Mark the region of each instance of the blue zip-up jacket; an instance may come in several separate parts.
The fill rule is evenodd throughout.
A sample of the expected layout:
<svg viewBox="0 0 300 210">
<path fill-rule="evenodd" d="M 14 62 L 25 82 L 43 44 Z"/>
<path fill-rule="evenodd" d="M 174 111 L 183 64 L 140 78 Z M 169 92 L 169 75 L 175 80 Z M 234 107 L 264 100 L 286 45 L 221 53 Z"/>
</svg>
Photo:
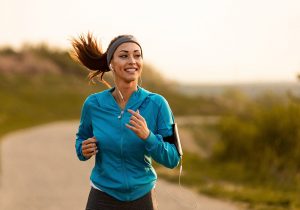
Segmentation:
<svg viewBox="0 0 300 210">
<path fill-rule="evenodd" d="M 133 93 L 129 99 L 123 112 L 120 108 L 112 95 L 113 88 L 105 90 L 101 92 L 90 95 L 85 101 L 82 110 L 79 128 L 76 137 L 76 152 L 79 159 L 83 161 L 87 159 L 82 155 L 81 146 L 83 141 L 94 136 L 97 140 L 98 152 L 95 159 L 95 165 L 91 173 L 90 179 L 95 186 L 110 195 L 122 201 L 131 201 L 141 197 L 149 192 L 154 186 L 157 180 L 157 176 L 155 171 L 151 164 L 151 157 L 157 162 L 169 168 L 173 168 L 178 165 L 180 158 L 174 145 L 163 141 L 163 137 L 172 135 L 173 116 L 170 108 L 166 100 L 160 95 L 148 91 L 138 86 L 138 90 Z M 150 133 L 149 137 L 145 140 L 140 139 L 135 133 L 124 125 L 129 122 L 131 115 L 126 109 L 138 110 L 141 115 L 145 118 Z"/>
</svg>

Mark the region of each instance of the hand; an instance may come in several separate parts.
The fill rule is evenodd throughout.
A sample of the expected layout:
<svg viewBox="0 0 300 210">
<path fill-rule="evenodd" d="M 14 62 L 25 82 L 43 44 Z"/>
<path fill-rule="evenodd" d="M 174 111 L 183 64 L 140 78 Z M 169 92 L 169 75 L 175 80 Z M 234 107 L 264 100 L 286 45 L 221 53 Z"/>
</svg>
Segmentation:
<svg viewBox="0 0 300 210">
<path fill-rule="evenodd" d="M 136 112 L 130 109 L 128 109 L 128 112 L 132 114 L 132 115 L 129 122 L 132 125 L 126 124 L 126 127 L 130 129 L 140 138 L 144 140 L 146 140 L 150 133 L 149 128 L 148 130 L 147 124 L 144 118 L 140 115 L 138 109 L 137 112 Z"/>
<path fill-rule="evenodd" d="M 99 152 L 98 151 L 96 143 L 97 141 L 95 137 L 93 137 L 83 141 L 82 144 L 82 148 L 81 146 L 83 156 L 88 159 L 94 155 L 95 155 Z"/>
</svg>

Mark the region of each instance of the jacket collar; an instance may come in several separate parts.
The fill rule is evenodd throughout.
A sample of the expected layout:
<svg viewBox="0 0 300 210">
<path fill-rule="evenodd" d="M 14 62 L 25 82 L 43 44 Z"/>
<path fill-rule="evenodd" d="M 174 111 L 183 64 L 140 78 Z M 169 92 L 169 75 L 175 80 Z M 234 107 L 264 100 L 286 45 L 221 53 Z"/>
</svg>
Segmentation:
<svg viewBox="0 0 300 210">
<path fill-rule="evenodd" d="M 96 96 L 100 107 L 111 109 L 119 109 L 118 105 L 116 101 L 112 95 L 112 91 L 116 88 L 114 87 L 113 87 L 96 94 Z M 141 106 L 141 105 L 151 92 L 150 92 L 139 86 L 137 86 L 137 90 L 134 92 L 133 92 L 128 101 L 126 105 L 126 109 L 135 109 Z"/>
</svg>

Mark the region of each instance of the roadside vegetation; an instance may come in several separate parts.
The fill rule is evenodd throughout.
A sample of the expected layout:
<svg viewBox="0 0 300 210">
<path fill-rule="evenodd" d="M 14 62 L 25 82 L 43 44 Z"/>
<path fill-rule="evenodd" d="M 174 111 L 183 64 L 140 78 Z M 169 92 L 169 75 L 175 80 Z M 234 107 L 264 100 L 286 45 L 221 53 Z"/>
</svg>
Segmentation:
<svg viewBox="0 0 300 210">
<path fill-rule="evenodd" d="M 89 94 L 100 91 L 106 88 L 102 83 L 90 84 L 87 78 L 88 71 L 79 65 L 71 59 L 67 51 L 59 49 L 52 49 L 45 45 L 39 45 L 35 46 L 25 45 L 20 52 L 7 47 L 0 49 L 0 96 L 1 100 L 0 107 L 0 136 L 13 130 L 48 122 L 59 120 L 78 119 L 83 101 Z M 166 80 L 147 63 L 144 68 L 142 86 L 154 92 L 158 92 L 167 98 L 173 110 L 176 115 L 190 114 L 210 114 L 215 110 L 219 109 L 218 104 L 209 98 L 187 96 L 177 93 L 174 89 L 176 83 Z M 112 85 L 111 76 L 108 72 L 105 78 Z M 186 104 L 193 104 L 193 106 L 186 107 Z"/>
<path fill-rule="evenodd" d="M 180 127 L 192 132 L 195 142 L 204 152 L 200 154 L 184 151 L 183 172 L 181 179 L 182 184 L 189 186 L 198 191 L 218 198 L 231 200 L 240 203 L 242 208 L 252 210 L 300 210 L 300 98 L 288 92 L 286 94 L 266 93 L 251 97 L 236 89 L 229 90 L 218 96 L 185 95 L 176 91 L 177 83 L 163 77 L 148 64 L 144 67 L 142 87 L 161 94 L 166 97 L 171 106 L 175 116 L 190 117 L 197 116 L 212 117 L 212 121 L 203 122 L 191 121 L 186 120 L 184 124 L 179 123 Z M 54 49 L 44 45 L 31 46 L 27 44 L 19 52 L 8 47 L 0 49 L 0 137 L 12 131 L 44 123 L 61 120 L 78 120 L 83 102 L 89 94 L 100 91 L 106 88 L 103 84 L 88 85 L 87 76 L 89 72 L 70 59 L 67 51 L 59 49 Z M 159 165 L 155 165 L 160 175 L 171 181 L 178 182 L 179 171 L 162 170 Z M 109 73 L 105 78 L 111 82 Z"/>
<path fill-rule="evenodd" d="M 249 98 L 241 92 L 235 91 L 230 91 L 230 94 L 226 92 L 226 100 L 232 104 L 231 112 L 222 115 L 216 123 L 202 123 L 184 124 L 182 128 L 189 128 L 194 135 L 194 139 L 201 149 L 205 151 L 205 155 L 185 152 L 183 160 L 183 173 L 181 179 L 181 183 L 189 186 L 198 191 L 212 196 L 235 201 L 241 204 L 241 208 L 251 210 L 300 210 L 300 204 L 300 102 L 300 98 L 287 93 L 285 96 L 272 93 L 265 93 L 256 98 Z M 179 170 L 175 173 L 168 170 L 161 169 L 158 165 L 160 175 L 172 181 L 178 183 Z"/>
</svg>

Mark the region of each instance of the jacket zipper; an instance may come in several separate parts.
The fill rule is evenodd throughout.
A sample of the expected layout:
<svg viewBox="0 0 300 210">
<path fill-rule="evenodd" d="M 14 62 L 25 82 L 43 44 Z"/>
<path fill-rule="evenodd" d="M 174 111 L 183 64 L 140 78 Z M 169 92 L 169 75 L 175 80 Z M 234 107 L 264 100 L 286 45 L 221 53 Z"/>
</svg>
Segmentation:
<svg viewBox="0 0 300 210">
<path fill-rule="evenodd" d="M 122 167 L 124 179 L 124 182 L 126 190 L 129 190 L 129 186 L 128 182 L 127 175 L 125 167 L 125 161 L 123 148 L 124 142 L 124 129 L 122 117 L 124 113 L 124 110 L 122 110 L 120 114 L 120 118 L 118 119 L 120 119 L 121 131 L 122 136 L 121 137 L 121 151 Z M 127 199 L 128 201 L 129 199 L 129 195 L 126 195 Z"/>
<path fill-rule="evenodd" d="M 122 168 L 123 172 L 124 180 L 125 187 L 128 192 L 129 188 L 129 185 L 126 171 L 125 166 L 125 159 L 123 153 L 124 137 L 124 131 L 123 120 L 124 110 L 126 110 L 131 97 L 133 96 L 131 96 L 128 101 L 123 110 L 119 105 L 118 105 L 116 101 L 115 101 L 118 108 L 119 108 L 120 112 L 119 116 L 118 114 L 118 119 L 120 120 L 121 132 L 121 152 Z M 128 193 L 126 196 L 127 201 L 128 199 L 129 201 L 130 196 Z"/>
<path fill-rule="evenodd" d="M 119 113 L 118 119 L 121 119 L 124 113 L 124 110 L 121 110 L 120 115 Z"/>
</svg>

